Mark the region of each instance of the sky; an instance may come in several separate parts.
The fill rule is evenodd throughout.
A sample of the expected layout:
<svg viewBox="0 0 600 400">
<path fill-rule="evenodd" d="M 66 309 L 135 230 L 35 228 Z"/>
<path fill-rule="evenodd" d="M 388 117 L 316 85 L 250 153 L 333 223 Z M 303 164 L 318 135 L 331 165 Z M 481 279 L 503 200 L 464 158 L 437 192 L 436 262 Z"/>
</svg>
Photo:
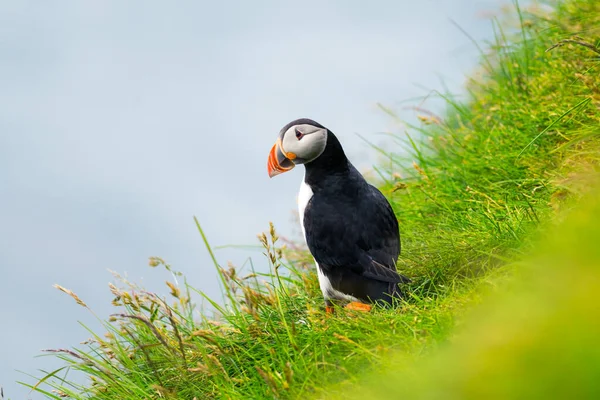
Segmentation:
<svg viewBox="0 0 600 400">
<path fill-rule="evenodd" d="M 381 144 L 381 132 L 399 132 L 397 123 L 376 107 L 380 102 L 407 118 L 415 117 L 403 107 L 422 104 L 417 100 L 404 102 L 445 86 L 457 93 L 478 63 L 478 50 L 451 20 L 481 43 L 492 38 L 492 24 L 485 16 L 499 9 L 502 0 L 357 1 L 353 0 L 285 2 L 130 1 L 0 1 L 0 385 L 9 399 L 40 398 L 14 381 L 35 382 L 18 370 L 39 376 L 38 369 L 51 370 L 62 364 L 50 357 L 36 358 L 42 349 L 74 347 L 90 336 L 78 322 L 97 328 L 95 317 L 51 286 L 56 283 L 75 291 L 102 319 L 112 313 L 109 268 L 152 290 L 165 294 L 168 272 L 148 267 L 148 256 L 161 256 L 188 277 L 189 283 L 213 297 L 220 295 L 216 273 L 192 219 L 197 216 L 212 245 L 257 245 L 256 237 L 272 220 L 283 237 L 299 238 L 294 214 L 302 167 L 269 180 L 266 169 L 267 155 L 282 125 L 301 116 L 314 119 L 337 134 L 352 162 L 365 171 L 375 159 L 374 153 L 357 134 Z M 215 252 L 220 262 L 240 265 L 249 257 L 261 266 L 260 251 L 228 248 Z"/>
</svg>

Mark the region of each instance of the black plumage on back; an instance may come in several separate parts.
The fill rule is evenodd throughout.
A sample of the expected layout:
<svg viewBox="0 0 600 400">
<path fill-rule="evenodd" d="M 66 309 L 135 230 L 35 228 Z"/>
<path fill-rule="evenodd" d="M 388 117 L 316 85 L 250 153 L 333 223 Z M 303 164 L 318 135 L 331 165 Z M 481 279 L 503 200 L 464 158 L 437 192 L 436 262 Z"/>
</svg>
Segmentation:
<svg viewBox="0 0 600 400">
<path fill-rule="evenodd" d="M 347 158 L 338 140 L 332 132 L 328 130 L 327 143 L 324 151 L 316 160 L 306 164 L 305 182 L 311 189 L 313 194 L 306 206 L 302 223 L 305 230 L 307 245 L 323 274 L 329 279 L 332 289 L 364 301 L 380 301 L 390 302 L 390 297 L 401 297 L 398 283 L 409 281 L 406 277 L 399 275 L 396 270 L 396 262 L 400 252 L 400 238 L 398 222 L 388 201 L 379 190 L 368 183 Z M 329 293 L 330 298 L 336 298 L 335 293 Z"/>
</svg>

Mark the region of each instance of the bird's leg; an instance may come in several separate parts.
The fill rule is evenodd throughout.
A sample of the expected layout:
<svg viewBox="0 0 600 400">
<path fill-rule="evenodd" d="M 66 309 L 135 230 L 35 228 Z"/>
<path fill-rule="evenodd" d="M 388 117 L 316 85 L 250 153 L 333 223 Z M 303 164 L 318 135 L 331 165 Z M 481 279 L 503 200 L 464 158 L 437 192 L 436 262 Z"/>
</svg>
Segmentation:
<svg viewBox="0 0 600 400">
<path fill-rule="evenodd" d="M 326 314 L 332 314 L 334 313 L 334 309 L 333 304 L 330 300 L 325 300 L 325 308 Z"/>
<path fill-rule="evenodd" d="M 352 310 L 365 312 L 369 312 L 372 308 L 371 305 L 359 302 L 350 302 L 344 307 L 347 309 Z"/>
</svg>

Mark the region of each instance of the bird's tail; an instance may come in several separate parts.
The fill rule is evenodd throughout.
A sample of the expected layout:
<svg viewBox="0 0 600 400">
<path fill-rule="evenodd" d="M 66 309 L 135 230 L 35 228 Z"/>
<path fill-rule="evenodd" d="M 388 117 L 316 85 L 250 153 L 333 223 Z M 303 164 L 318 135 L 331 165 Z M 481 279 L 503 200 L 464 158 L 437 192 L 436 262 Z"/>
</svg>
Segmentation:
<svg viewBox="0 0 600 400">
<path fill-rule="evenodd" d="M 388 293 L 390 294 L 391 298 L 389 303 L 392 304 L 398 303 L 398 300 L 405 298 L 405 294 L 401 289 L 400 285 L 405 284 L 411 282 L 409 278 L 400 274 L 399 275 L 401 279 L 400 283 L 395 282 L 389 283 Z"/>
<path fill-rule="evenodd" d="M 398 283 L 390 283 L 389 285 L 388 292 L 390 295 L 392 299 L 400 299 L 404 297 L 404 294 L 400 287 Z"/>
</svg>

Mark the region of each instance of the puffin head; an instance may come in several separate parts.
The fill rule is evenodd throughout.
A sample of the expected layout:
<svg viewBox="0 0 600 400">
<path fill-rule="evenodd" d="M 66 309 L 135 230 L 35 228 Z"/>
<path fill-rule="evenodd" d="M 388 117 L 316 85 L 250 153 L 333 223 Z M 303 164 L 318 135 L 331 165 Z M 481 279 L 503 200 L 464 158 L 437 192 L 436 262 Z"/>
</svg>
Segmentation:
<svg viewBox="0 0 600 400">
<path fill-rule="evenodd" d="M 313 120 L 307 119 L 299 119 L 289 123 L 281 129 L 277 140 L 270 152 L 267 165 L 269 177 L 273 177 L 279 174 L 289 171 L 299 164 L 305 164 L 315 160 L 323 153 L 327 145 L 328 133 L 328 129 Z"/>
</svg>

